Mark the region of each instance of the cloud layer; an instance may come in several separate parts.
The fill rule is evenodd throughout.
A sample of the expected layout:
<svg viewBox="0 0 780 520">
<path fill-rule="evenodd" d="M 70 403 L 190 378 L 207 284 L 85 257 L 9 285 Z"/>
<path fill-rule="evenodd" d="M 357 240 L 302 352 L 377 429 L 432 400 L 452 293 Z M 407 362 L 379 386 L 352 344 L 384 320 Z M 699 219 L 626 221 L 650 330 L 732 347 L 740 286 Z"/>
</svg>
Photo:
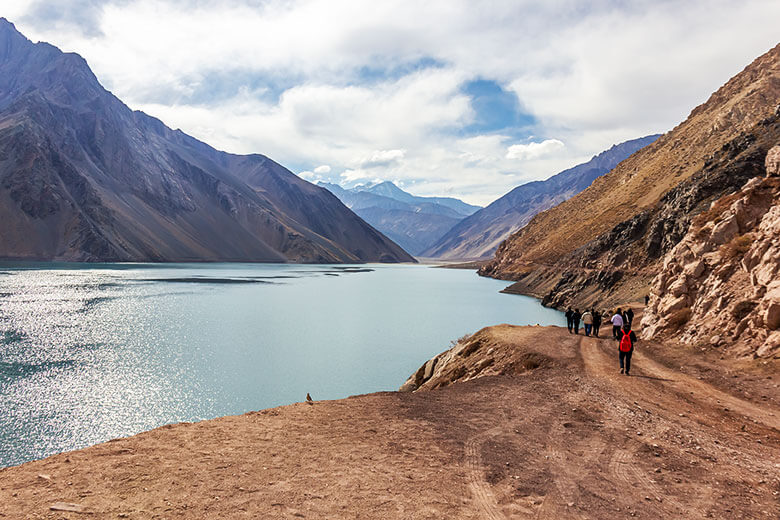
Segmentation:
<svg viewBox="0 0 780 520">
<path fill-rule="evenodd" d="M 728 79 L 778 42 L 775 21 L 780 19 L 780 3 L 757 0 L 634 1 L 500 1 L 479 5 L 466 0 L 415 1 L 275 0 L 4 0 L 0 11 L 31 39 L 47 41 L 85 57 L 103 84 L 132 107 L 143 110 L 219 148 L 238 153 L 262 152 L 306 177 L 346 183 L 378 179 L 400 181 L 416 195 L 455 195 L 483 205 L 523 182 L 543 178 L 585 160 L 617 142 L 670 129 Z"/>
</svg>

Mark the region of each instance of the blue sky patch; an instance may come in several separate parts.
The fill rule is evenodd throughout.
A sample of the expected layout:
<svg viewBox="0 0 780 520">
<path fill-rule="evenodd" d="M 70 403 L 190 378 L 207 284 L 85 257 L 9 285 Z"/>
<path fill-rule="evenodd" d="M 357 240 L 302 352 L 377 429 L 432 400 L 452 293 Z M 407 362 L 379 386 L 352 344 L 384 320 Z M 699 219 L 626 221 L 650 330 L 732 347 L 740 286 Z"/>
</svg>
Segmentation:
<svg viewBox="0 0 780 520">
<path fill-rule="evenodd" d="M 524 112 L 518 98 L 513 92 L 505 90 L 495 81 L 483 79 L 479 79 L 465 83 L 462 88 L 462 92 L 471 98 L 471 105 L 476 114 L 474 122 L 462 129 L 461 133 L 466 136 L 495 133 L 501 133 L 517 138 L 527 138 L 530 134 L 530 128 L 536 121 L 532 115 Z"/>
<path fill-rule="evenodd" d="M 366 65 L 359 68 L 356 75 L 356 84 L 360 85 L 373 84 L 389 81 L 394 81 L 413 73 L 422 70 L 434 68 L 443 68 L 446 63 L 431 57 L 426 56 L 415 60 L 390 66 L 382 66 Z"/>
</svg>

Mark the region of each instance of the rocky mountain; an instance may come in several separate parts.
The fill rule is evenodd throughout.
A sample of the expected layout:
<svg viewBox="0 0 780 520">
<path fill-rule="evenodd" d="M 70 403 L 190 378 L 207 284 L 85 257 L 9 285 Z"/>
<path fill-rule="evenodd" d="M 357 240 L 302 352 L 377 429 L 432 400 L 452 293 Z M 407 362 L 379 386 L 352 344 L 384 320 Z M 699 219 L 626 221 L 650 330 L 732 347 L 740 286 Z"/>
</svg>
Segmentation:
<svg viewBox="0 0 780 520">
<path fill-rule="evenodd" d="M 754 177 L 738 192 L 720 199 L 709 209 L 695 218 L 684 237 L 664 258 L 663 268 L 652 284 L 652 297 L 642 322 L 642 334 L 646 337 L 673 336 L 683 343 L 700 346 L 724 347 L 738 356 L 749 355 L 780 358 L 780 146 L 775 146 L 766 157 L 766 178 Z"/>
<path fill-rule="evenodd" d="M 513 233 L 527 224 L 533 216 L 570 198 L 585 189 L 598 177 L 608 172 L 622 161 L 638 150 L 652 143 L 660 135 L 652 135 L 618 144 L 595 156 L 589 161 L 561 172 L 543 181 L 530 182 L 519 186 L 486 207 L 459 222 L 427 250 L 423 252 L 422 256 L 446 259 L 469 259 L 486 258 L 492 256 L 500 243 Z"/>
<path fill-rule="evenodd" d="M 315 262 L 414 261 L 407 253 L 355 215 L 326 190 L 306 182 L 261 154 L 242 156 L 221 152 L 139 111 L 133 111 L 102 87 L 81 56 L 63 52 L 46 43 L 31 43 L 6 20 L 0 18 L 0 222 L 0 258 L 83 261 L 232 261 Z"/>
<path fill-rule="evenodd" d="M 509 290 L 541 297 L 546 305 L 561 306 L 569 304 L 620 303 L 637 300 L 648 293 L 651 280 L 662 270 L 664 256 L 680 242 L 689 230 L 693 219 L 719 198 L 737 192 L 752 178 L 763 175 L 765 154 L 780 138 L 780 49 L 780 44 L 752 63 L 718 90 L 702 105 L 694 109 L 685 121 L 647 147 L 634 154 L 578 195 L 533 218 L 529 224 L 500 245 L 494 259 L 479 272 L 484 275 L 518 281 Z"/>
<path fill-rule="evenodd" d="M 349 190 L 335 184 L 321 182 L 317 184 L 329 190 L 363 219 L 414 255 L 420 254 L 456 224 L 481 208 L 453 198 L 439 197 L 423 197 L 415 196 L 404 191 L 391 182 L 387 181 L 381 183 L 358 186 Z"/>
</svg>

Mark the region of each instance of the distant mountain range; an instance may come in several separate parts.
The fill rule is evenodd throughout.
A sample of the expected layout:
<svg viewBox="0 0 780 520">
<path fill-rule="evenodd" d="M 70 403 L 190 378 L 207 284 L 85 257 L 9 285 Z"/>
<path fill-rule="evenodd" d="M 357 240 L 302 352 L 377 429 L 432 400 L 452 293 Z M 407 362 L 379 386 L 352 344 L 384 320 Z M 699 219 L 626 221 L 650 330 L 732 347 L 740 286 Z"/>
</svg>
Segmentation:
<svg viewBox="0 0 780 520">
<path fill-rule="evenodd" d="M 315 262 L 414 261 L 412 257 L 349 210 L 328 191 L 307 182 L 263 155 L 237 155 L 221 152 L 126 105 L 101 86 L 83 58 L 45 43 L 32 44 L 6 20 L 0 17 L 0 227 L 0 258 L 82 261 L 222 261 Z"/>
<path fill-rule="evenodd" d="M 345 189 L 338 185 L 324 182 L 317 183 L 335 194 L 342 202 L 370 224 L 400 245 L 411 254 L 418 255 L 434 243 L 461 220 L 481 209 L 454 198 L 440 197 L 423 197 L 415 196 L 404 191 L 391 182 L 387 181 L 382 183 L 363 185 L 349 189 Z"/>
<path fill-rule="evenodd" d="M 543 181 L 530 182 L 519 186 L 489 205 L 457 223 L 431 246 L 420 252 L 419 256 L 446 259 L 474 259 L 491 257 L 495 252 L 499 244 L 513 233 L 527 224 L 534 215 L 557 205 L 587 188 L 597 178 L 605 174 L 631 155 L 656 140 L 660 135 L 651 135 L 618 144 L 595 156 L 589 161 L 561 172 Z"/>
</svg>

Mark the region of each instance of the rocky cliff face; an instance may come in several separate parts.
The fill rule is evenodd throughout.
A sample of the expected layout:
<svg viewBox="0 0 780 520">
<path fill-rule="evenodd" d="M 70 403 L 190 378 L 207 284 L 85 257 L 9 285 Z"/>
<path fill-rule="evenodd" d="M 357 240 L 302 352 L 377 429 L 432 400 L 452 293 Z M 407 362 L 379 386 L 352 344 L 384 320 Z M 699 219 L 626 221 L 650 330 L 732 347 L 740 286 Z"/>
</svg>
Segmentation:
<svg viewBox="0 0 780 520">
<path fill-rule="evenodd" d="M 131 110 L 98 83 L 85 61 L 79 55 L 64 53 L 45 43 L 33 44 L 0 17 L 0 221 L 0 258 L 83 261 L 230 261 L 317 262 L 414 261 L 409 255 L 346 208 L 329 192 L 304 181 L 270 159 L 259 155 L 239 156 L 221 152 L 141 112 Z"/>
<path fill-rule="evenodd" d="M 642 336 L 647 337 L 669 337 L 687 344 L 703 344 L 724 348 L 739 356 L 771 357 L 780 358 L 780 146 L 774 146 L 766 156 L 766 178 L 754 177 L 739 191 L 714 203 L 708 211 L 698 216 L 686 234 L 664 259 L 661 273 L 654 279 L 651 301 L 642 322 Z"/>
<path fill-rule="evenodd" d="M 738 191 L 753 177 L 763 175 L 765 154 L 780 137 L 780 112 L 776 111 L 780 95 L 780 49 L 780 45 L 755 61 L 721 88 L 703 105 L 695 109 L 685 122 L 623 162 L 580 194 L 552 209 L 538 215 L 524 228 L 501 244 L 493 261 L 481 269 L 480 274 L 517 281 L 511 290 L 540 297 L 546 305 L 561 306 L 568 304 L 621 303 L 638 299 L 648 292 L 649 283 L 663 265 L 661 260 L 687 233 L 693 218 L 718 198 Z"/>
<path fill-rule="evenodd" d="M 632 154 L 653 142 L 659 135 L 652 135 L 618 144 L 595 156 L 589 161 L 559 173 L 543 181 L 530 182 L 519 186 L 486 207 L 476 212 L 458 223 L 426 250 L 422 252 L 422 256 L 446 259 L 467 259 L 486 258 L 492 256 L 501 242 L 528 223 L 535 215 L 568 199 L 585 189 L 597 178 L 609 171 Z"/>
</svg>

